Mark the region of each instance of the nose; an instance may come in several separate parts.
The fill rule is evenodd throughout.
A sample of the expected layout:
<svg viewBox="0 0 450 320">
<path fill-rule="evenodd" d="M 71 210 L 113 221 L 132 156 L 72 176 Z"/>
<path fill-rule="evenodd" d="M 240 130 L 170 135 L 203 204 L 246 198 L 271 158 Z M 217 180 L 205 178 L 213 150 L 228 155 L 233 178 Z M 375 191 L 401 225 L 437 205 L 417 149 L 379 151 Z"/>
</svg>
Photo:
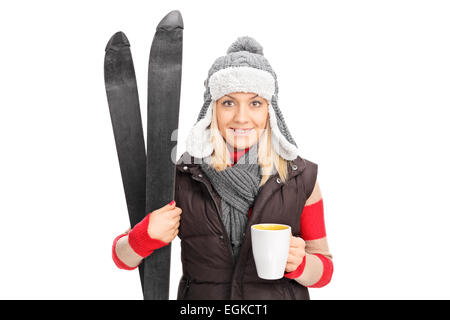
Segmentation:
<svg viewBox="0 0 450 320">
<path fill-rule="evenodd" d="M 248 111 L 246 106 L 242 104 L 240 104 L 238 108 L 234 109 L 236 110 L 234 117 L 234 122 L 240 124 L 240 125 L 245 124 L 249 122 Z"/>
</svg>

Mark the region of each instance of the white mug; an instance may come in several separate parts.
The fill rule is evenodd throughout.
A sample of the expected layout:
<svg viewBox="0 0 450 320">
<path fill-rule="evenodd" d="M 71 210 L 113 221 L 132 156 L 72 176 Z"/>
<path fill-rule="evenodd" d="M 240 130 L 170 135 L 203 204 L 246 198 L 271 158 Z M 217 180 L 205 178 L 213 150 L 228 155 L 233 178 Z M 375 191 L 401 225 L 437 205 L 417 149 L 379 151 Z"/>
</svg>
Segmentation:
<svg viewBox="0 0 450 320">
<path fill-rule="evenodd" d="M 263 224 L 251 225 L 251 231 L 252 249 L 257 271 L 258 277 L 269 280 L 273 280 L 283 278 L 289 253 L 291 233 L 291 227 L 288 225 L 273 223 L 267 223 Z M 275 226 L 276 230 L 269 230 L 270 228 L 274 229 Z"/>
</svg>

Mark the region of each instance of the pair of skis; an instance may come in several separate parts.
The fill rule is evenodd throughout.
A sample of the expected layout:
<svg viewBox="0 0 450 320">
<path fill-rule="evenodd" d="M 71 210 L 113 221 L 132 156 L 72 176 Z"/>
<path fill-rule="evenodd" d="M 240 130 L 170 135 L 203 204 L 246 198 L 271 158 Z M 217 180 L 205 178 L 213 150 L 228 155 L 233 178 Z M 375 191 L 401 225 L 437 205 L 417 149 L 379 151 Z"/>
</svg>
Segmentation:
<svg viewBox="0 0 450 320">
<path fill-rule="evenodd" d="M 129 42 L 123 32 L 118 32 L 112 36 L 106 47 L 104 69 L 105 85 L 126 200 L 131 227 L 133 227 L 144 218 L 146 214 L 165 205 L 175 198 L 175 164 L 171 157 L 172 151 L 176 149 L 181 83 L 183 27 L 182 15 L 176 10 L 167 14 L 158 25 L 153 40 L 150 53 L 148 76 L 147 151 L 146 155 L 136 79 Z M 167 300 L 169 296 L 170 264 L 171 246 L 170 244 L 155 251 L 140 264 L 139 271 L 144 300 Z"/>
</svg>

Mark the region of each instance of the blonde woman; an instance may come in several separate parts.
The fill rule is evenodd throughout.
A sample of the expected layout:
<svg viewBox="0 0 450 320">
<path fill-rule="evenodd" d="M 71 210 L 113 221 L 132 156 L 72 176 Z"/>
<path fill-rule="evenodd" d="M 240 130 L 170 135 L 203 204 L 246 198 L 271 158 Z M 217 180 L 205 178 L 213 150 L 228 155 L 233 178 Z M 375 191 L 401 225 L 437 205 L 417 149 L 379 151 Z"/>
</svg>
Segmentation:
<svg viewBox="0 0 450 320">
<path fill-rule="evenodd" d="M 181 256 L 183 272 L 178 291 L 178 299 L 263 299 L 304 300 L 309 299 L 308 287 L 322 287 L 330 282 L 333 271 L 332 257 L 328 248 L 324 219 L 323 201 L 317 179 L 317 164 L 300 157 L 296 144 L 290 134 L 278 105 L 278 85 L 276 75 L 264 56 L 262 46 L 251 37 L 240 37 L 230 46 L 226 55 L 217 59 L 210 69 L 205 84 L 205 100 L 196 123 L 190 132 L 186 142 L 186 151 L 177 162 L 175 200 L 165 206 L 150 213 L 134 228 L 116 238 L 113 244 L 113 259 L 119 268 L 133 270 L 155 250 L 169 243 L 178 235 L 181 241 Z M 266 280 L 258 278 L 252 253 L 250 233 L 250 226 L 254 224 L 272 222 L 290 225 L 292 230 L 289 255 L 283 278 L 278 280 Z"/>
</svg>

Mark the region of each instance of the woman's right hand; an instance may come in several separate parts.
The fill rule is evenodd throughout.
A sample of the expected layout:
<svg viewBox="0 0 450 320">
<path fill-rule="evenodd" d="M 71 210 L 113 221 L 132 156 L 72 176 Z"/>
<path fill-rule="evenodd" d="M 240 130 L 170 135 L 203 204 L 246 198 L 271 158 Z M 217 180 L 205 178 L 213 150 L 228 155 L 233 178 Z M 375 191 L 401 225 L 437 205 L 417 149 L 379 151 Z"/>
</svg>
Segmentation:
<svg viewBox="0 0 450 320">
<path fill-rule="evenodd" d="M 149 216 L 148 233 L 151 238 L 159 240 L 164 242 L 169 243 L 177 236 L 180 223 L 180 217 L 182 212 L 182 208 L 176 207 L 175 201 L 172 202 L 163 207 L 153 211 Z"/>
</svg>

